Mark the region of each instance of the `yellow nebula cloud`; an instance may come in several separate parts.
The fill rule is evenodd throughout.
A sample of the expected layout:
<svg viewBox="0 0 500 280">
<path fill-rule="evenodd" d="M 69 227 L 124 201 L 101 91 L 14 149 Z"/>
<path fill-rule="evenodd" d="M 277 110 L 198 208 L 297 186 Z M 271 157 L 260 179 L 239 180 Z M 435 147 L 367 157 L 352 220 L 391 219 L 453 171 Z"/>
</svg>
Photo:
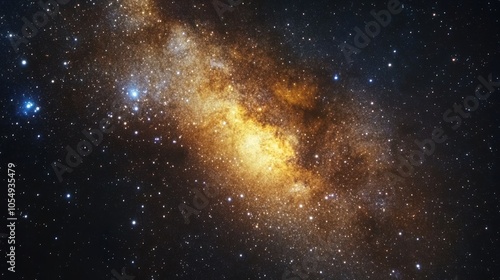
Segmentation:
<svg viewBox="0 0 500 280">
<path fill-rule="evenodd" d="M 151 26 L 156 23 L 161 22 L 157 13 L 155 10 L 155 7 L 151 0 L 123 0 L 121 1 L 116 1 L 116 3 L 111 3 L 110 6 L 118 4 L 117 14 L 122 15 L 119 18 L 123 20 L 119 26 L 125 26 L 126 29 L 133 28 L 142 28 L 147 26 Z"/>
<path fill-rule="evenodd" d="M 281 99 L 292 105 L 298 106 L 298 107 L 310 109 L 313 108 L 315 101 L 315 97 L 317 93 L 317 87 L 309 83 L 303 82 L 289 82 L 282 80 L 275 84 L 273 88 L 274 93 Z"/>
</svg>

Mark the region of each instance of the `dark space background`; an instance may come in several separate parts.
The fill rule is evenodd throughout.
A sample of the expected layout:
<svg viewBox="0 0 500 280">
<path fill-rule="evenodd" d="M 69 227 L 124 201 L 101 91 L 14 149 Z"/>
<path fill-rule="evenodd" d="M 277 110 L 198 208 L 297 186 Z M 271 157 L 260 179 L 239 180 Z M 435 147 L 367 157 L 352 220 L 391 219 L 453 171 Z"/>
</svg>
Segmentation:
<svg viewBox="0 0 500 280">
<path fill-rule="evenodd" d="M 240 193 L 227 173 L 239 176 L 236 170 L 215 170 L 199 161 L 196 147 L 210 137 L 192 135 L 179 138 L 189 112 L 174 108 L 181 113 L 169 115 L 150 100 L 143 104 L 147 116 L 155 115 L 150 122 L 131 113 L 116 121 L 114 132 L 105 135 L 101 144 L 71 173 L 65 173 L 63 182 L 59 182 L 50 164 L 64 158 L 66 144 L 74 147 L 84 137 L 81 130 L 96 128 L 114 101 L 127 102 L 127 97 L 116 93 L 120 87 L 116 81 L 130 78 L 128 70 L 135 67 L 139 73 L 153 64 L 137 66 L 126 46 L 142 45 L 116 31 L 130 28 L 120 14 L 106 13 L 110 3 L 141 2 L 130 0 L 100 1 L 74 0 L 59 8 L 61 13 L 16 53 L 9 42 L 9 34 L 20 33 L 23 15 L 29 18 L 40 9 L 34 1 L 2 1 L 0 16 L 1 105 L 0 166 L 2 177 L 2 219 L 6 225 L 7 162 L 16 163 L 16 274 L 7 271 L 6 261 L 2 261 L 0 279 L 112 279 L 112 269 L 119 271 L 123 268 L 137 279 L 302 279 L 282 277 L 291 262 L 303 259 L 302 240 L 316 230 L 290 212 L 297 231 L 265 232 L 246 219 L 246 210 L 267 214 L 266 204 L 229 202 Z M 428 138 L 435 127 L 443 127 L 449 137 L 421 167 L 416 167 L 416 174 L 397 187 L 400 191 L 379 203 L 393 203 L 387 221 L 355 213 L 346 223 L 345 232 L 353 235 L 338 249 L 359 252 L 356 256 L 340 257 L 341 264 L 322 262 L 323 274 L 309 273 L 308 279 L 499 279 L 499 219 L 500 97 L 497 89 L 455 132 L 442 119 L 443 112 L 473 93 L 480 75 L 500 80 L 500 44 L 499 1 L 401 1 L 405 8 L 348 64 L 339 46 L 343 41 L 352 44 L 355 26 L 362 28 L 371 19 L 370 11 L 385 9 L 388 1 L 245 1 L 220 19 L 210 1 L 149 1 L 164 25 L 175 23 L 200 32 L 192 36 L 205 43 L 207 29 L 214 32 L 210 46 L 199 46 L 201 52 L 210 52 L 214 46 L 227 53 L 248 41 L 259 42 L 264 50 L 247 56 L 272 60 L 279 72 L 304 69 L 319 89 L 317 100 L 323 105 L 307 109 L 312 118 L 329 119 L 330 112 L 339 112 L 339 120 L 349 122 L 355 113 L 359 122 L 377 131 L 377 148 L 392 138 L 393 150 L 387 151 L 389 158 L 395 158 L 399 148 L 410 146 L 414 140 Z M 204 183 L 220 186 L 224 191 L 186 225 L 178 207 L 180 203 L 192 204 L 193 188 L 203 188 Z M 279 227 L 283 213 L 272 205 L 271 213 L 260 222 Z M 375 103 L 384 124 L 371 124 L 370 101 Z M 403 237 L 386 243 L 389 253 L 377 247 L 378 242 L 398 235 L 404 227 Z M 299 120 L 278 110 L 276 115 L 308 127 L 307 116 Z M 337 192 L 348 201 L 359 199 L 357 194 L 346 189 Z M 311 135 L 311 141 L 318 150 L 327 138 Z M 132 79 L 126 95 L 145 84 Z M 145 38 L 156 38 L 157 29 L 142 31 Z M 253 74 L 246 64 L 234 75 Z M 304 146 L 302 157 L 313 156 L 312 148 Z M 3 256 L 8 248 L 4 238 L 0 244 Z M 414 202 L 418 206 L 406 211 L 404 206 Z M 387 168 L 393 170 L 397 164 L 389 160 Z M 407 218 L 414 214 L 420 217 L 416 222 Z M 364 191 L 379 188 L 363 185 Z M 317 166 L 323 173 L 331 167 Z M 294 61 L 288 66 L 278 66 L 287 61 Z M 264 103 L 276 104 L 271 97 Z"/>
</svg>

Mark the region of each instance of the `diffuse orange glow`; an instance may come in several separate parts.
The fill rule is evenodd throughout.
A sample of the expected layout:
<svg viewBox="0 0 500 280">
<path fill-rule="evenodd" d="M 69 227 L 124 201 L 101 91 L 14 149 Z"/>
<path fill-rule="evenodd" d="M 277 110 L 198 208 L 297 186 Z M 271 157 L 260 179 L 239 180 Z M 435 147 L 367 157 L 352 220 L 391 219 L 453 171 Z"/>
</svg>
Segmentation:
<svg viewBox="0 0 500 280">
<path fill-rule="evenodd" d="M 387 167 L 378 160 L 379 151 L 385 148 L 383 138 L 364 137 L 366 133 L 376 135 L 378 127 L 372 125 L 372 120 L 358 117 L 354 103 L 345 98 L 337 106 L 322 107 L 319 97 L 322 93 L 316 77 L 304 69 L 275 60 L 271 52 L 259 47 L 263 45 L 249 40 L 242 40 L 234 45 L 222 45 L 223 38 L 201 26 L 196 29 L 174 22 L 162 21 L 153 14 L 148 14 L 149 22 L 156 23 L 149 27 L 161 32 L 155 36 L 139 33 L 131 34 L 139 43 L 118 54 L 110 52 L 101 53 L 103 68 L 121 77 L 132 77 L 141 83 L 142 90 L 147 93 L 141 99 L 142 105 L 156 112 L 164 112 L 167 120 L 176 124 L 175 129 L 190 152 L 187 160 L 205 170 L 218 175 L 215 183 L 222 185 L 222 193 L 229 195 L 243 195 L 246 199 L 241 205 L 241 211 L 256 212 L 261 222 L 272 221 L 283 233 L 295 231 L 292 226 L 305 222 L 320 233 L 335 227 L 339 240 L 349 232 L 357 214 L 366 212 L 357 193 L 374 188 L 386 189 L 378 175 Z M 135 13 L 149 8 L 147 0 L 129 16 L 141 18 L 143 13 Z"/>
</svg>

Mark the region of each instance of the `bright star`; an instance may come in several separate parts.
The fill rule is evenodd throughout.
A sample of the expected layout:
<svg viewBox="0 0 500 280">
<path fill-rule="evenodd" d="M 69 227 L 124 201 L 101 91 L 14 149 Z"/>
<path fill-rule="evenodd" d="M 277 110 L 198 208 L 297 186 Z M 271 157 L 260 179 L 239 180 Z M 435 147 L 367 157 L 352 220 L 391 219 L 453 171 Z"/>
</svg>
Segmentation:
<svg viewBox="0 0 500 280">
<path fill-rule="evenodd" d="M 36 113 L 40 111 L 40 107 L 36 106 L 36 104 L 32 101 L 25 101 L 20 109 L 21 110 L 20 112 L 27 116 L 30 115 L 34 115 L 34 113 Z"/>
</svg>

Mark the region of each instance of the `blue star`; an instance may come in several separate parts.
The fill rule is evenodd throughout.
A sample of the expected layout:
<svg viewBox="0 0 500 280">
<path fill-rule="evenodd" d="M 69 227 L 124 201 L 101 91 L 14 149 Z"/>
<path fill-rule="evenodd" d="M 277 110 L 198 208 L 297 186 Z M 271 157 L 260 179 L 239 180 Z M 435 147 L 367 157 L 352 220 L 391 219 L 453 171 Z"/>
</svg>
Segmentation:
<svg viewBox="0 0 500 280">
<path fill-rule="evenodd" d="M 24 102 L 22 107 L 21 109 L 21 113 L 23 113 L 25 115 L 33 115 L 38 112 L 40 111 L 40 107 L 36 105 L 33 101 L 29 101 L 29 100 Z"/>
<path fill-rule="evenodd" d="M 139 92 L 138 91 L 134 89 L 134 90 L 131 91 L 130 94 L 132 97 L 133 98 L 135 99 L 139 96 Z"/>
</svg>

